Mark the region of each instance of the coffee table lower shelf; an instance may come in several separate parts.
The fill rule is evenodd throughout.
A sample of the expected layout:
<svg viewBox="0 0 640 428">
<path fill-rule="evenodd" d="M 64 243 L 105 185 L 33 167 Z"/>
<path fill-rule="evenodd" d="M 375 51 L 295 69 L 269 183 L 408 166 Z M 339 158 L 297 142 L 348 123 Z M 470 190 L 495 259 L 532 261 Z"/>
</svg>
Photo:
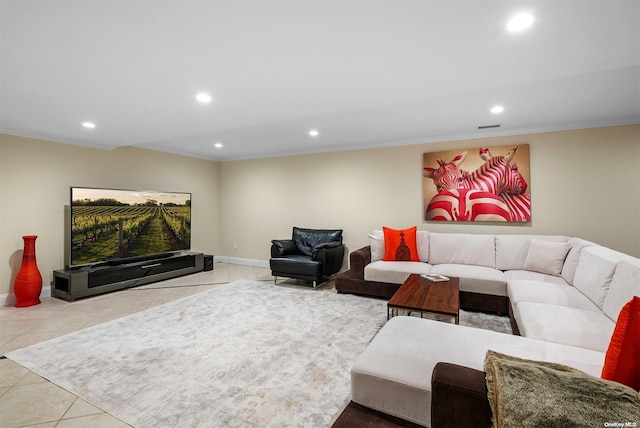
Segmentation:
<svg viewBox="0 0 640 428">
<path fill-rule="evenodd" d="M 403 310 L 407 316 L 412 316 L 413 313 L 419 314 L 420 318 L 435 319 L 440 321 L 440 316 L 449 316 L 453 320 L 455 324 L 459 324 L 459 315 L 449 314 L 443 314 L 438 312 L 430 311 L 419 310 L 411 309 L 413 310 L 408 310 L 404 308 L 399 308 L 393 307 L 388 309 L 387 320 L 397 316 L 403 315 Z"/>
</svg>

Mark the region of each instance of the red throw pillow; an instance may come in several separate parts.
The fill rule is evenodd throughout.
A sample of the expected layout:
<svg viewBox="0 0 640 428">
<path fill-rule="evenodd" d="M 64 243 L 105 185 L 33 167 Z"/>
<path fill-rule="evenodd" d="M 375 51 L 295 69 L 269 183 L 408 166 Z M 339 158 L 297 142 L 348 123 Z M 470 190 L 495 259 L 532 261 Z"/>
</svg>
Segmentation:
<svg viewBox="0 0 640 428">
<path fill-rule="evenodd" d="M 640 297 L 634 296 L 622 309 L 618 317 L 616 325 L 607 351 L 605 357 L 604 365 L 601 378 L 618 382 L 640 391 Z"/>
<path fill-rule="evenodd" d="M 385 248 L 384 261 L 419 261 L 416 234 L 417 228 L 415 225 L 414 227 L 402 230 L 397 230 L 385 227 L 383 228 Z"/>
</svg>

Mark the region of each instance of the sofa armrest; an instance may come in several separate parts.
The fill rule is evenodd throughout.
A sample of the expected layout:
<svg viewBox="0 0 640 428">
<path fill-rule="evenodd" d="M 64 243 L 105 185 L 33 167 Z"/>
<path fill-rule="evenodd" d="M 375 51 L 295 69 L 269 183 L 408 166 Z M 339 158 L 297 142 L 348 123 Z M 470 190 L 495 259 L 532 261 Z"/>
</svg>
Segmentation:
<svg viewBox="0 0 640 428">
<path fill-rule="evenodd" d="M 281 257 L 285 256 L 289 254 L 297 254 L 298 250 L 297 246 L 293 240 L 289 239 L 284 239 L 280 240 L 272 240 L 271 253 L 271 258 Z"/>
<path fill-rule="evenodd" d="M 492 427 L 492 414 L 487 394 L 485 372 L 450 363 L 438 362 L 434 368 L 431 381 L 432 385 L 431 424 L 433 428 L 470 426 L 477 427 Z"/>
<path fill-rule="evenodd" d="M 314 251 L 317 250 L 321 249 L 334 248 L 338 247 L 344 244 L 338 241 L 332 241 L 330 242 L 322 243 L 315 246 L 313 247 Z"/>
<path fill-rule="evenodd" d="M 322 262 L 322 276 L 329 276 L 338 272 L 341 268 L 343 263 L 345 248 L 344 244 L 337 242 L 329 242 L 331 243 L 321 244 L 314 247 L 312 254 L 312 260 Z"/>
<path fill-rule="evenodd" d="M 371 263 L 371 246 L 366 246 L 350 253 L 349 258 L 349 265 L 350 277 L 358 279 L 364 279 L 364 270 L 365 266 Z"/>
</svg>

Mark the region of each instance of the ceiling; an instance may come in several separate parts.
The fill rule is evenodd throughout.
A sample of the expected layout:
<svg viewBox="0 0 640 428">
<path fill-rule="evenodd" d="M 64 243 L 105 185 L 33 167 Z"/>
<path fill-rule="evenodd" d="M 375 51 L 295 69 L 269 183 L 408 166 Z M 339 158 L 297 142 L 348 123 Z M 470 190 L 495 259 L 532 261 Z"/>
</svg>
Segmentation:
<svg viewBox="0 0 640 428">
<path fill-rule="evenodd" d="M 0 129 L 2 133 L 109 150 L 122 146 L 133 146 L 219 161 L 421 143 L 467 138 L 635 123 L 640 122 L 640 1 L 435 1 L 244 0 L 228 1 L 124 1 L 0 0 Z M 529 10 L 536 18 L 534 25 L 521 33 L 509 33 L 504 26 L 513 13 Z M 194 99 L 198 92 L 208 92 L 214 100 L 205 106 Z M 490 107 L 504 105 L 504 113 L 491 114 Z M 94 130 L 81 127 L 86 120 L 96 123 Z M 496 124 L 501 127 L 478 130 L 479 126 Z M 312 128 L 319 131 L 317 138 L 307 135 Z"/>
</svg>

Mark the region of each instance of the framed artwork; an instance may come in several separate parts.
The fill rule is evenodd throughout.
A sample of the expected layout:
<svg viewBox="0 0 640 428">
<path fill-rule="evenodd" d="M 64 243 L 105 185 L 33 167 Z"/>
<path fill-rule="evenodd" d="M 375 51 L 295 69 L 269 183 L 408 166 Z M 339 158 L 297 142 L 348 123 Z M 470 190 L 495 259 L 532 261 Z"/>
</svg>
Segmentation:
<svg viewBox="0 0 640 428">
<path fill-rule="evenodd" d="M 423 153 L 423 212 L 425 221 L 490 222 L 518 222 L 525 223 L 531 221 L 530 166 L 529 144 L 522 144 L 515 146 L 500 146 L 438 152 Z"/>
</svg>

